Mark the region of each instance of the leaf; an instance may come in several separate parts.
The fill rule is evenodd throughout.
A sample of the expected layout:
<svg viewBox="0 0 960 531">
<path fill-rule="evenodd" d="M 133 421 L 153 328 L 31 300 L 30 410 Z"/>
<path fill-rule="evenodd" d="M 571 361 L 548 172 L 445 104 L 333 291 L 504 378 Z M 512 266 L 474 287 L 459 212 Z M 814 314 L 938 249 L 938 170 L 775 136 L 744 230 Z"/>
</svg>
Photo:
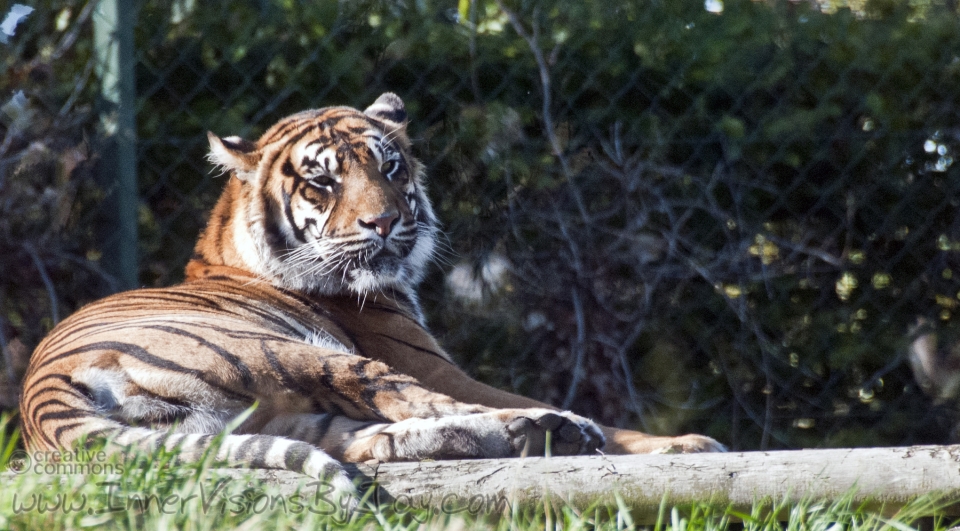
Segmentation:
<svg viewBox="0 0 960 531">
<path fill-rule="evenodd" d="M 35 112 L 29 108 L 29 101 L 22 91 L 16 91 L 9 101 L 0 107 L 0 111 L 10 119 L 9 128 L 13 131 L 22 131 L 26 129 L 32 120 Z"/>
<path fill-rule="evenodd" d="M 8 43 L 8 36 L 14 36 L 16 26 L 25 18 L 34 11 L 34 8 L 20 4 L 14 4 L 0 25 L 0 42 Z"/>
</svg>

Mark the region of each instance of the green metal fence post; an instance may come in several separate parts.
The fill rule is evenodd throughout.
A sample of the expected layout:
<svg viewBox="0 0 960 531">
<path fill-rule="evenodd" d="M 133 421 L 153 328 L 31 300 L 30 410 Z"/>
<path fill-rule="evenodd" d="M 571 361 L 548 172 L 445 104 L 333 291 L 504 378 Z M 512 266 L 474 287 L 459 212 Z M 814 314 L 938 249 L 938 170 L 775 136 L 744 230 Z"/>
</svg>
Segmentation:
<svg viewBox="0 0 960 531">
<path fill-rule="evenodd" d="M 134 33 L 137 4 L 134 0 L 101 0 L 94 15 L 94 36 L 101 82 L 101 94 L 106 105 L 101 115 L 101 133 L 106 141 L 101 166 L 108 189 L 108 198 L 104 208 L 108 209 L 112 224 L 108 231 L 112 233 L 104 247 L 104 267 L 116 276 L 121 290 L 138 287 L 138 198 L 136 148 L 136 97 L 134 73 Z"/>
</svg>

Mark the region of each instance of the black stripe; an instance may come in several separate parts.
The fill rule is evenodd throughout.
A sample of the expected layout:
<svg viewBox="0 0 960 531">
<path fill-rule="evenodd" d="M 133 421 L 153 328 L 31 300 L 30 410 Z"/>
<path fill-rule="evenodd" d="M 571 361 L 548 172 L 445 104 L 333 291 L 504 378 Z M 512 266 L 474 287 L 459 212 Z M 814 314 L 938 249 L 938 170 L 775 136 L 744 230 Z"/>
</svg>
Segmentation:
<svg viewBox="0 0 960 531">
<path fill-rule="evenodd" d="M 93 329 L 108 329 L 112 327 L 121 327 L 125 324 L 121 321 L 109 321 L 110 315 L 105 315 L 111 312 L 118 312 L 121 318 L 126 316 L 122 314 L 130 309 L 139 309 L 153 301 L 186 303 L 185 304 L 195 303 L 210 309 L 222 310 L 224 309 L 211 297 L 170 288 L 162 290 L 137 290 L 106 299 L 85 308 L 83 315 L 73 322 L 73 326 L 61 326 L 54 330 L 46 339 L 47 346 L 45 350 L 52 350 L 62 339 L 73 342 L 82 337 L 81 333 Z M 171 300 L 178 297 L 185 301 Z M 94 321 L 89 323 L 85 321 Z"/>
<path fill-rule="evenodd" d="M 154 441 L 154 450 L 158 450 L 166 447 L 168 441 L 173 441 L 172 448 L 179 448 L 181 444 L 184 440 L 185 436 L 178 434 L 176 434 L 172 431 L 158 431 L 149 433 L 139 441 L 143 441 L 158 435 L 160 436 Z"/>
<path fill-rule="evenodd" d="M 63 358 L 98 350 L 113 350 L 132 357 L 142 362 L 165 370 L 195 377 L 217 390 L 229 399 L 241 401 L 250 401 L 251 397 L 224 387 L 207 379 L 203 371 L 186 367 L 166 359 L 154 355 L 137 345 L 112 341 L 105 341 L 93 343 L 65 352 L 43 362 L 38 366 L 37 370 Z M 31 391 L 25 388 L 23 392 L 23 396 L 28 396 Z M 30 389 L 34 388 L 33 384 Z"/>
<path fill-rule="evenodd" d="M 81 411 L 81 410 L 65 402 L 59 398 L 50 398 L 30 408 L 32 417 L 37 417 L 40 411 L 52 405 L 57 405 L 73 411 Z"/>
<path fill-rule="evenodd" d="M 253 377 L 248 366 L 237 356 L 233 354 L 226 349 L 208 340 L 202 336 L 192 333 L 182 329 L 163 325 L 149 325 L 141 328 L 158 330 L 175 335 L 192 339 L 198 342 L 202 346 L 214 352 L 233 366 L 239 374 L 244 388 L 249 388 L 253 381 Z"/>
<path fill-rule="evenodd" d="M 324 408 L 324 409 L 330 417 L 332 423 L 333 418 L 337 416 L 344 416 L 344 410 L 337 404 L 331 401 L 329 405 Z"/>
<path fill-rule="evenodd" d="M 211 441 L 218 435 L 212 434 L 205 434 L 200 436 L 197 440 L 195 444 L 196 447 L 204 450 L 208 449 L 211 445 Z"/>
<path fill-rule="evenodd" d="M 333 421 L 336 415 L 332 413 L 326 413 L 321 415 L 321 417 L 316 426 L 317 430 L 319 434 L 318 443 L 326 436 Z"/>
<path fill-rule="evenodd" d="M 381 118 L 397 123 L 401 123 L 405 120 L 407 115 L 405 111 L 398 109 L 390 111 L 377 111 L 376 115 Z"/>
<path fill-rule="evenodd" d="M 221 306 L 216 300 L 217 297 L 188 291 L 182 291 L 174 289 L 159 290 L 136 292 L 131 292 L 121 301 L 117 301 L 121 306 L 121 310 L 132 309 L 140 309 L 147 303 L 158 301 L 172 304 L 176 303 L 196 305 L 206 308 L 217 310 L 222 310 Z"/>
<path fill-rule="evenodd" d="M 297 173 L 289 159 L 286 159 L 281 166 L 281 173 L 285 176 L 295 180 L 296 183 L 304 178 L 298 173 Z"/>
<path fill-rule="evenodd" d="M 54 398 L 45 401 L 30 408 L 29 417 L 25 416 L 24 420 L 26 424 L 27 420 L 36 429 L 31 431 L 39 432 L 43 439 L 53 446 L 59 445 L 59 435 L 57 435 L 56 440 L 50 439 L 46 430 L 41 425 L 52 413 L 40 413 L 42 410 L 51 405 L 58 405 L 68 408 L 68 413 L 81 411 L 58 399 Z M 87 414 L 81 414 L 81 416 L 90 416 Z M 76 419 L 76 416 L 71 417 Z M 50 417 L 54 419 L 57 417 Z"/>
<path fill-rule="evenodd" d="M 78 422 L 74 423 L 71 423 L 64 425 L 59 426 L 53 433 L 54 439 L 59 443 L 64 432 L 83 426 L 86 422 Z M 88 439 L 90 438 L 89 433 L 86 433 Z"/>
<path fill-rule="evenodd" d="M 337 387 L 333 377 L 333 372 L 329 368 L 329 360 L 333 357 L 338 356 L 328 356 L 319 360 L 322 371 L 318 379 L 325 389 L 345 403 L 358 410 L 358 414 L 363 414 L 363 409 L 375 420 L 387 421 L 374 406 L 373 408 L 367 399 L 363 395 L 366 390 L 371 387 L 369 383 L 366 379 L 360 379 L 360 383 L 363 387 L 361 397 L 366 408 L 360 409 L 356 400 L 342 393 Z M 347 415 L 352 418 L 352 415 Z"/>
<path fill-rule="evenodd" d="M 268 340 L 289 343 L 295 343 L 302 344 L 303 342 L 299 335 L 288 334 L 284 334 L 274 331 L 252 331 L 236 330 L 213 324 L 203 323 L 198 325 L 206 330 L 212 330 L 235 339 L 260 340 Z M 148 325 L 151 326 L 159 326 L 157 325 Z"/>
<path fill-rule="evenodd" d="M 306 396 L 310 396 L 312 392 L 295 379 L 278 360 L 275 353 L 267 346 L 265 341 L 261 341 L 261 350 L 271 367 L 278 375 L 282 384 L 288 389 L 294 390 L 300 394 Z"/>
<path fill-rule="evenodd" d="M 420 352 L 435 356 L 443 360 L 448 363 L 453 363 L 438 352 L 423 348 L 418 346 L 394 337 L 386 334 L 375 332 L 375 334 L 379 336 L 390 340 Z"/>
<path fill-rule="evenodd" d="M 282 190 L 283 212 L 288 224 L 294 233 L 294 237 L 301 243 L 306 243 L 305 233 L 305 229 L 297 225 L 292 212 L 292 195 L 283 188 Z"/>
<path fill-rule="evenodd" d="M 125 428 L 118 427 L 112 428 L 106 428 L 94 430 L 87 432 L 87 439 L 88 443 L 93 442 L 98 439 L 106 439 L 112 436 L 111 432 L 116 432 L 115 435 L 121 434 Z"/>
<path fill-rule="evenodd" d="M 319 129 L 323 129 L 329 127 L 328 124 L 329 120 L 326 120 L 320 123 L 315 122 L 304 128 L 296 127 L 297 133 L 288 139 L 283 142 L 288 145 L 293 145 L 309 134 Z"/>
<path fill-rule="evenodd" d="M 55 448 L 61 446 L 59 441 L 53 439 L 43 430 L 39 427 L 37 427 L 38 433 L 34 436 L 39 436 L 44 442 L 46 447 Z"/>
<path fill-rule="evenodd" d="M 325 386 L 328 393 L 333 394 L 344 403 L 358 409 L 361 404 L 367 407 L 364 408 L 374 419 L 386 421 L 387 419 L 382 415 L 368 394 L 372 389 L 374 396 L 377 391 L 371 380 L 361 375 L 357 375 L 358 384 L 362 387 L 359 399 L 363 400 L 359 404 L 356 399 L 340 391 L 333 378 L 333 371 L 330 371 L 328 361 L 332 358 L 342 356 L 340 355 L 328 355 L 323 358 L 321 364 L 323 372 L 320 376 L 321 383 Z M 366 365 L 371 360 L 361 358 L 358 364 Z"/>
<path fill-rule="evenodd" d="M 262 144 L 270 144 L 274 143 L 294 130 L 298 130 L 308 121 L 312 121 L 320 117 L 323 113 L 325 109 L 313 111 L 304 111 L 288 117 L 273 127 L 281 127 L 269 137 L 261 139 Z"/>
<path fill-rule="evenodd" d="M 75 419 L 82 418 L 88 418 L 92 416 L 88 413 L 80 410 L 72 409 L 72 410 L 44 413 L 37 416 L 37 420 L 42 423 L 51 420 Z"/>
<path fill-rule="evenodd" d="M 260 435 L 253 435 L 237 447 L 236 454 L 238 459 L 248 459 L 253 464 L 262 467 L 265 463 L 265 456 L 274 439 L 272 436 Z"/>
<path fill-rule="evenodd" d="M 277 221 L 279 217 L 278 206 L 274 198 L 269 194 L 268 190 L 265 186 L 261 191 L 261 201 L 264 206 L 263 224 L 265 233 L 264 235 L 266 242 L 275 256 L 281 256 L 284 251 L 289 247 Z M 286 202 L 290 198 L 284 189 L 284 198 Z"/>
<path fill-rule="evenodd" d="M 33 401 L 40 395 L 49 391 L 58 393 L 62 392 L 69 393 L 76 393 L 76 396 L 82 400 L 90 402 L 90 398 L 85 395 L 80 391 L 68 376 L 61 374 L 48 374 L 36 379 L 31 386 L 31 389 L 42 382 L 49 380 L 59 380 L 65 385 L 61 387 L 52 386 L 41 389 L 29 395 Z M 28 396 L 26 390 L 24 390 L 23 396 Z"/>
<path fill-rule="evenodd" d="M 303 467 L 311 452 L 315 450 L 311 445 L 302 442 L 293 444 L 285 453 L 284 459 L 285 467 L 289 470 L 295 471 L 303 473 L 304 471 Z"/>
<path fill-rule="evenodd" d="M 45 360 L 37 366 L 37 370 L 60 360 L 76 355 L 98 350 L 115 351 L 131 356 L 145 363 L 156 366 L 162 369 L 198 377 L 202 376 L 201 371 L 188 368 L 166 359 L 154 355 L 145 349 L 136 344 L 114 341 L 101 341 L 75 348 Z"/>
<path fill-rule="evenodd" d="M 233 339 L 250 340 L 267 340 L 288 343 L 303 343 L 302 339 L 274 333 L 251 331 L 238 331 L 225 328 L 214 325 L 206 325 L 205 328 L 214 330 L 222 333 Z"/>
<path fill-rule="evenodd" d="M 361 383 L 362 387 L 360 397 L 368 408 L 374 411 L 378 410 L 375 400 L 377 396 L 381 391 L 377 381 L 366 376 L 365 371 L 366 366 L 372 362 L 368 359 L 363 359 L 354 366 L 353 371 L 357 379 Z"/>
<path fill-rule="evenodd" d="M 208 225 L 214 225 L 215 229 L 213 232 L 214 238 L 214 246 L 216 250 L 216 256 L 210 258 L 221 259 L 222 261 L 224 254 L 224 246 L 225 240 L 223 235 L 227 233 L 227 229 L 232 213 L 232 206 L 222 209 L 217 217 L 215 226 L 212 218 Z M 203 234 L 207 233 L 206 226 Z M 238 202 L 241 198 L 235 198 Z M 243 193 L 241 190 L 240 194 L 242 197 Z M 235 199 L 231 197 L 231 200 Z"/>
<path fill-rule="evenodd" d="M 232 280 L 228 283 L 232 287 L 240 288 L 240 294 L 235 298 L 232 294 L 223 292 L 221 287 L 216 296 L 224 303 L 230 303 L 239 307 L 238 309 L 228 308 L 219 308 L 224 313 L 237 316 L 242 318 L 247 317 L 242 314 L 248 312 L 267 322 L 275 326 L 275 332 L 286 331 L 293 337 L 297 337 L 295 329 L 291 328 L 288 322 L 269 310 L 262 309 L 256 304 L 263 301 L 257 300 L 255 295 L 249 293 L 245 285 Z M 276 310 L 286 315 L 289 312 L 284 312 L 279 308 Z"/>
<path fill-rule="evenodd" d="M 399 309 L 387 306 L 382 305 L 375 302 L 374 303 L 370 303 L 364 308 L 374 311 L 378 311 L 395 315 L 401 316 L 415 323 L 417 322 L 407 314 L 408 313 Z"/>
<path fill-rule="evenodd" d="M 102 335 L 113 332 L 122 331 L 134 332 L 148 326 L 146 323 L 171 323 L 171 318 L 164 316 L 152 319 L 138 322 L 134 324 L 124 321 L 119 321 L 88 325 L 78 328 L 72 329 L 78 332 L 67 338 L 71 343 L 75 343 L 84 339 L 92 335 Z M 57 350 L 56 345 L 43 349 L 48 352 Z M 172 315 L 176 315 L 172 308 L 167 310 Z"/>
</svg>

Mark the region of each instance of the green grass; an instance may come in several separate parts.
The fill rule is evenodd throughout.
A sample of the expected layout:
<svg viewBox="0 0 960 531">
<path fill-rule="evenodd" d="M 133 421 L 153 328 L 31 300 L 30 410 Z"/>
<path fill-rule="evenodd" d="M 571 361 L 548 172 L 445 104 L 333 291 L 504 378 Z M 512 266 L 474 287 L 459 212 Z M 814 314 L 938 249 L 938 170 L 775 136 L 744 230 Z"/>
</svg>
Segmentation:
<svg viewBox="0 0 960 531">
<path fill-rule="evenodd" d="M 222 475 L 213 469 L 208 458 L 205 462 L 174 466 L 170 451 L 119 459 L 92 452 L 79 455 L 79 465 L 72 460 L 62 474 L 46 474 L 44 468 L 57 466 L 44 462 L 43 456 L 32 456 L 25 462 L 10 415 L 0 418 L 0 469 L 5 472 L 0 490 L 0 529 L 24 529 L 50 531 L 65 529 L 182 529 L 186 530 L 239 529 L 503 529 L 628 529 L 645 527 L 654 531 L 907 531 L 914 529 L 942 531 L 957 523 L 942 516 L 944 503 L 933 497 L 918 500 L 891 515 L 852 504 L 852 495 L 829 503 L 756 503 L 748 513 L 706 504 L 677 507 L 664 500 L 656 524 L 637 526 L 628 508 L 622 505 L 580 511 L 560 503 L 546 502 L 537 507 L 522 508 L 501 504 L 498 511 L 471 510 L 464 504 L 445 511 L 378 503 L 368 498 L 353 515 L 331 514 L 332 506 L 314 495 L 316 487 L 306 487 L 300 495 L 281 495 L 277 488 Z M 9 471 L 27 464 L 30 468 L 16 475 Z"/>
</svg>

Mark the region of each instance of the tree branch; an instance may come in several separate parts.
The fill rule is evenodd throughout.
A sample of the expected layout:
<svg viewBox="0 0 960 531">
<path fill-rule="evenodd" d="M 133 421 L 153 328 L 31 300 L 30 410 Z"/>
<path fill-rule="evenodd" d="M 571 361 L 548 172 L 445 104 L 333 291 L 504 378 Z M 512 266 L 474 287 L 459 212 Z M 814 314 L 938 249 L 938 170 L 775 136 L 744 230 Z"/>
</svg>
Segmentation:
<svg viewBox="0 0 960 531">
<path fill-rule="evenodd" d="M 508 9 L 501 0 L 496 0 L 497 4 L 507 17 L 515 31 L 526 41 L 533 55 L 537 65 L 542 89 L 542 112 L 545 131 L 553 153 L 559 162 L 564 176 L 584 223 L 589 226 L 590 219 L 583 198 L 572 182 L 572 177 L 569 166 L 556 133 L 551 112 L 552 100 L 551 80 L 549 66 L 538 43 L 538 27 L 535 21 L 532 26 L 532 33 L 528 33 L 515 13 Z"/>
<path fill-rule="evenodd" d="M 52 281 L 43 262 L 33 245 L 29 243 L 24 243 L 23 247 L 30 257 L 37 269 L 48 293 L 51 307 L 51 312 L 54 326 L 60 322 L 58 297 Z"/>
</svg>

